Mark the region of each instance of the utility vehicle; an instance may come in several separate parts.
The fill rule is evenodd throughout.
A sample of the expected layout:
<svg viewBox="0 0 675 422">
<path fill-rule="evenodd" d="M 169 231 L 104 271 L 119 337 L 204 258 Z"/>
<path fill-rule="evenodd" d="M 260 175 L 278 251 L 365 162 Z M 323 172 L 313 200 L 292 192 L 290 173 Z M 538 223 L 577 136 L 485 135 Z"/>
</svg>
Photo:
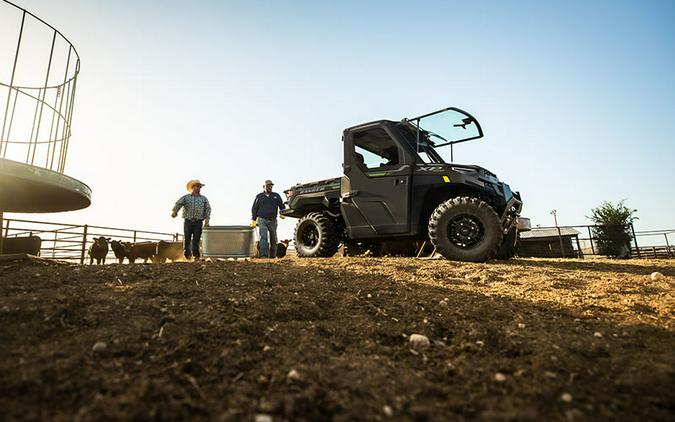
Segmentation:
<svg viewBox="0 0 675 422">
<path fill-rule="evenodd" d="M 450 107 L 413 118 L 405 118 L 400 121 L 379 120 L 344 129 L 342 140 L 344 148 L 343 173 L 341 177 L 296 185 L 285 191 L 288 207 L 281 214 L 299 219 L 295 229 L 295 247 L 299 257 L 331 257 L 344 245 L 344 255 L 373 254 L 414 255 L 432 247 L 445 258 L 462 261 L 482 262 L 496 257 L 507 259 L 515 255 L 519 217 L 523 205 L 520 194 L 511 190 L 508 184 L 499 181 L 495 174 L 479 166 L 454 163 L 454 145 L 483 137 L 481 126 L 474 117 L 459 108 Z M 438 149 L 448 146 L 450 150 L 450 164 L 444 161 Z"/>
</svg>

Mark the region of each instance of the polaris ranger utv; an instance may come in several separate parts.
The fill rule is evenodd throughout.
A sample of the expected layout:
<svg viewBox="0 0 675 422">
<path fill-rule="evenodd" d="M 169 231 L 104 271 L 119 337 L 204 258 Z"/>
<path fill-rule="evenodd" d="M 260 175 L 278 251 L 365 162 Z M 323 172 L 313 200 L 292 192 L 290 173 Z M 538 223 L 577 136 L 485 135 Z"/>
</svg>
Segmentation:
<svg viewBox="0 0 675 422">
<path fill-rule="evenodd" d="M 508 185 L 498 180 L 495 174 L 479 166 L 454 164 L 453 149 L 455 144 L 481 138 L 483 133 L 478 121 L 468 113 L 457 108 L 451 107 L 400 122 L 380 120 L 348 128 L 343 131 L 344 155 L 343 177 L 296 185 L 285 191 L 288 207 L 281 214 L 299 219 L 295 231 L 296 252 L 301 257 L 331 257 L 343 243 L 345 255 L 355 255 L 368 250 L 373 254 L 414 255 L 429 241 L 442 256 L 452 260 L 482 262 L 496 257 L 506 259 L 513 257 L 517 240 L 518 220 L 523 204 L 519 193 L 512 191 Z M 450 147 L 451 163 L 446 163 L 437 150 L 445 145 Z"/>
</svg>

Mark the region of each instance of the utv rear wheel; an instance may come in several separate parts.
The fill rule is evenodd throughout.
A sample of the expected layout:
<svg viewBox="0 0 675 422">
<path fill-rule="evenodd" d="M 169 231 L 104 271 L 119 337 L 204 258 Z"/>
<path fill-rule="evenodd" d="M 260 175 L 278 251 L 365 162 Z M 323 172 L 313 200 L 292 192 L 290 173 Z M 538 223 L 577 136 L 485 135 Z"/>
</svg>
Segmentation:
<svg viewBox="0 0 675 422">
<path fill-rule="evenodd" d="M 334 220 L 319 212 L 314 212 L 308 214 L 300 219 L 296 226 L 295 233 L 295 242 L 297 255 L 300 257 L 331 257 L 337 252 L 340 242 L 338 226 Z"/>
<path fill-rule="evenodd" d="M 435 209 L 430 218 L 428 227 L 430 240 L 438 252 L 447 259 L 474 262 L 483 262 L 493 258 L 502 242 L 503 235 L 499 218 L 493 208 L 485 202 L 477 198 L 469 197 L 460 197 L 450 199 L 442 203 Z"/>
<path fill-rule="evenodd" d="M 518 233 L 517 229 L 513 228 L 508 234 L 504 236 L 504 239 L 495 257 L 496 259 L 503 260 L 507 260 L 512 258 L 516 256 L 518 249 L 519 244 Z"/>
</svg>

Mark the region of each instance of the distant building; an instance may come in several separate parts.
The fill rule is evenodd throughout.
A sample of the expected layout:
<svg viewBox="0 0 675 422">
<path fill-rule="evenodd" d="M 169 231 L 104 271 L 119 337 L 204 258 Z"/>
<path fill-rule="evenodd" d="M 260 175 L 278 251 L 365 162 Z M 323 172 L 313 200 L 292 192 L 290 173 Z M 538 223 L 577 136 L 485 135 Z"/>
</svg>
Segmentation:
<svg viewBox="0 0 675 422">
<path fill-rule="evenodd" d="M 522 257 L 575 258 L 583 257 L 579 244 L 579 236 L 580 232 L 572 228 L 561 227 L 559 228 L 554 227 L 552 228 L 533 228 L 532 230 L 520 233 L 520 243 L 518 255 Z"/>
</svg>

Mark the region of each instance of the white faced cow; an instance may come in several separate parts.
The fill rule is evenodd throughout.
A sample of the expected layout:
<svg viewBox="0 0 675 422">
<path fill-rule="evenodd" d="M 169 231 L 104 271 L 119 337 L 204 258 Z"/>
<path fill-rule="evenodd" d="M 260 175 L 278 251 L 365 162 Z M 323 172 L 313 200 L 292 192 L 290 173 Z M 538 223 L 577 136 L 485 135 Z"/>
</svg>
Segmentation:
<svg viewBox="0 0 675 422">
<path fill-rule="evenodd" d="M 124 259 L 126 256 L 125 252 L 124 243 L 119 240 L 115 240 L 110 242 L 110 246 L 113 251 L 114 254 L 120 264 L 122 264 Z"/>
</svg>

